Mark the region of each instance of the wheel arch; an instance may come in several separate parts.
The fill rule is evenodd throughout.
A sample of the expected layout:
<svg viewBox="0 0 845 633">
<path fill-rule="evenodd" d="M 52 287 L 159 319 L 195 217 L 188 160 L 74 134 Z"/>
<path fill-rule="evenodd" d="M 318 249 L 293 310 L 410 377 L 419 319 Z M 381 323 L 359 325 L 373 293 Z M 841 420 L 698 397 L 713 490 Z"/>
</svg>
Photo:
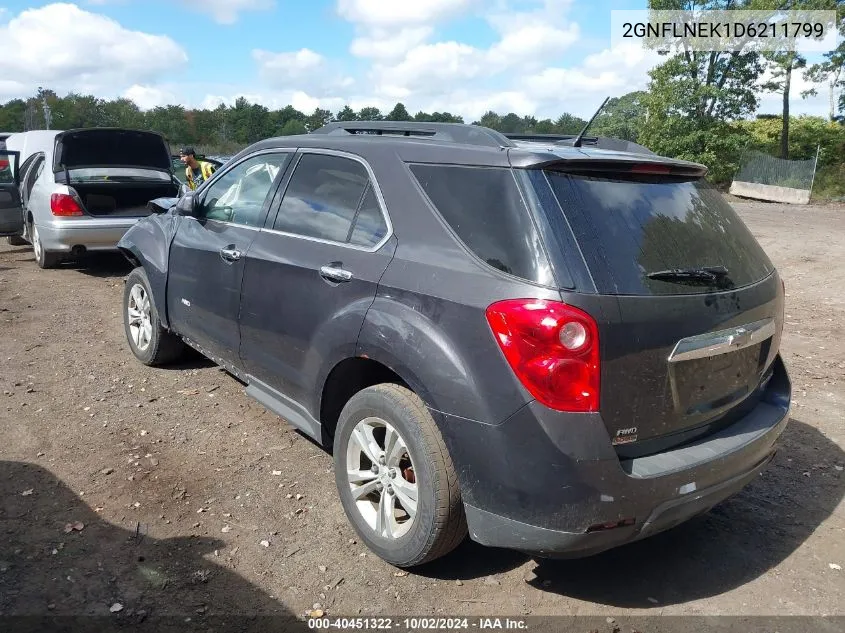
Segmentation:
<svg viewBox="0 0 845 633">
<path fill-rule="evenodd" d="M 169 258 L 170 230 L 161 216 L 152 216 L 140 221 L 127 231 L 118 243 L 117 248 L 133 266 L 143 268 L 147 276 L 153 298 L 161 323 L 166 328 L 170 327 L 166 299 L 166 290 Z"/>
<path fill-rule="evenodd" d="M 335 364 L 327 374 L 320 394 L 319 411 L 323 445 L 330 449 L 333 443 L 337 423 L 343 408 L 354 395 L 371 386 L 388 383 L 400 385 L 412 391 L 424 399 L 414 386 L 418 383 L 413 376 L 409 379 L 382 362 L 363 356 L 344 358 Z"/>
</svg>

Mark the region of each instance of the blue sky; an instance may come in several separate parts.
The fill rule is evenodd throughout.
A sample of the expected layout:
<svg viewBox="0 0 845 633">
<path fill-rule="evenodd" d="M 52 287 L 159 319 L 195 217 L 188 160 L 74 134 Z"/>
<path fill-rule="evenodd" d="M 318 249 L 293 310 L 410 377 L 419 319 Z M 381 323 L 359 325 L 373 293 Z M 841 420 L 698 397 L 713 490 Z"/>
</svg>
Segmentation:
<svg viewBox="0 0 845 633">
<path fill-rule="evenodd" d="M 80 0 L 74 3 L 0 1 L 0 41 L 5 42 L 0 62 L 0 101 L 32 94 L 40 84 L 63 94 L 71 90 L 107 97 L 128 96 L 145 108 L 168 103 L 210 107 L 243 96 L 276 108 L 290 103 L 306 112 L 322 106 L 335 111 L 347 102 L 357 109 L 367 104 L 388 109 L 401 100 L 411 112 L 441 110 L 476 118 L 487 109 L 555 117 L 566 111 L 587 117 L 604 98 L 645 87 L 648 71 L 658 58 L 636 46 L 610 46 L 610 9 L 645 9 L 645 0 L 243 0 Z M 827 94 L 803 101 L 796 93 L 804 87 L 799 77 L 792 111 L 825 114 Z M 766 95 L 761 111 L 777 112 L 779 96 Z"/>
</svg>

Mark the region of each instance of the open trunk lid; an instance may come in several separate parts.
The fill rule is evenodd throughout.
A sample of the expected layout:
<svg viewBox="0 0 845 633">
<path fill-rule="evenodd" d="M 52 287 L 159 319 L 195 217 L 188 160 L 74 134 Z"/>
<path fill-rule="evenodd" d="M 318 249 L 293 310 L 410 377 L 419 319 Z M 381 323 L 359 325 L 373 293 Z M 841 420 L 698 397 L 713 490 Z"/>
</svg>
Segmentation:
<svg viewBox="0 0 845 633">
<path fill-rule="evenodd" d="M 118 128 L 93 128 L 65 131 L 56 136 L 53 168 L 54 174 L 69 170 L 100 168 L 141 168 L 170 173 L 171 167 L 170 151 L 168 144 L 162 135 L 153 132 Z"/>
<path fill-rule="evenodd" d="M 654 174 L 624 166 L 620 172 L 566 171 L 545 170 L 543 176 L 558 204 L 545 204 L 548 213 L 562 214 L 598 294 L 615 297 L 616 309 L 600 323 L 601 365 L 601 414 L 619 454 L 630 457 L 655 452 L 692 439 L 731 422 L 755 405 L 777 354 L 783 321 L 783 286 L 770 261 L 754 237 L 717 190 L 693 175 Z"/>
</svg>

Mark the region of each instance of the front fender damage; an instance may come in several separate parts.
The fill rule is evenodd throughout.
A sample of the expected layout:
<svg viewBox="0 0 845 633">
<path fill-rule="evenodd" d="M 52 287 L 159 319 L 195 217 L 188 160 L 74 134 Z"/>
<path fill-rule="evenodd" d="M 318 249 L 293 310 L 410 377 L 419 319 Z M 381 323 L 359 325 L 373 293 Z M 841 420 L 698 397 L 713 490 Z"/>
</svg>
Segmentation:
<svg viewBox="0 0 845 633">
<path fill-rule="evenodd" d="M 140 220 L 126 232 L 116 246 L 133 265 L 143 267 L 149 280 L 150 288 L 162 325 L 169 328 L 166 303 L 166 290 L 169 256 L 169 249 L 176 226 L 177 217 L 170 212 L 152 215 Z"/>
</svg>

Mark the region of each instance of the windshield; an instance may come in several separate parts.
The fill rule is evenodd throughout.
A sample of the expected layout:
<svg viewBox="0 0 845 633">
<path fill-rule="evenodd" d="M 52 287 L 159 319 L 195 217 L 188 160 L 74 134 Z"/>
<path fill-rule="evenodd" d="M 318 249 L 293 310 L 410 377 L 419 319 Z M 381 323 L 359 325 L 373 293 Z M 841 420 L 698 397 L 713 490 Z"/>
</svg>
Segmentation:
<svg viewBox="0 0 845 633">
<path fill-rule="evenodd" d="M 101 167 L 97 168 L 90 168 L 70 169 L 69 172 L 71 181 L 79 183 L 84 182 L 139 181 L 169 182 L 172 178 L 169 174 L 159 171 L 149 169 L 133 168 Z M 62 171 L 58 176 L 63 180 Z"/>
<path fill-rule="evenodd" d="M 546 176 L 560 205 L 553 213 L 563 211 L 601 293 L 612 294 L 657 295 L 703 293 L 721 289 L 742 287 L 764 279 L 773 269 L 772 264 L 746 226 L 718 191 L 703 180 L 674 179 L 664 176 L 580 175 L 547 171 Z M 712 283 L 700 278 L 688 284 L 679 276 L 648 275 L 662 270 L 725 267 L 727 274 L 714 276 Z"/>
</svg>

